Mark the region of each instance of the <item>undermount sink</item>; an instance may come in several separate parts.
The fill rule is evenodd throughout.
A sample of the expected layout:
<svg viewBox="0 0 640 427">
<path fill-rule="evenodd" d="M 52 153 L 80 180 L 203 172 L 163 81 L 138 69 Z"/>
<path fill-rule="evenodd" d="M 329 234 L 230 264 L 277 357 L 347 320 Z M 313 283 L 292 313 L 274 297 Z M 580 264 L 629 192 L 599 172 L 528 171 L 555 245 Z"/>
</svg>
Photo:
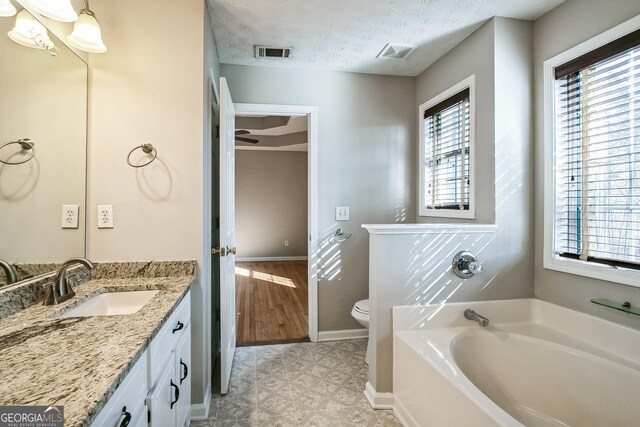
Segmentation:
<svg viewBox="0 0 640 427">
<path fill-rule="evenodd" d="M 156 290 L 146 290 L 144 291 L 105 292 L 92 297 L 70 310 L 61 315 L 62 318 L 77 317 L 107 316 L 133 314 L 138 311 L 154 297 L 160 291 Z"/>
</svg>

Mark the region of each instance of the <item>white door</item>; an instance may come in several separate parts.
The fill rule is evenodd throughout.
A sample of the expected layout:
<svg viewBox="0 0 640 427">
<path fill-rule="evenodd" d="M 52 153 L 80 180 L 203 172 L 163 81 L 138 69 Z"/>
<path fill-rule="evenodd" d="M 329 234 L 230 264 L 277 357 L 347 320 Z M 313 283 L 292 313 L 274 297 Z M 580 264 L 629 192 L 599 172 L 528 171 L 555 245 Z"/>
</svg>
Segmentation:
<svg viewBox="0 0 640 427">
<path fill-rule="evenodd" d="M 220 83 L 220 182 L 220 278 L 220 306 L 221 348 L 221 393 L 226 394 L 228 390 L 232 367 L 236 344 L 235 276 L 235 130 L 235 110 L 225 77 L 221 78 Z"/>
</svg>

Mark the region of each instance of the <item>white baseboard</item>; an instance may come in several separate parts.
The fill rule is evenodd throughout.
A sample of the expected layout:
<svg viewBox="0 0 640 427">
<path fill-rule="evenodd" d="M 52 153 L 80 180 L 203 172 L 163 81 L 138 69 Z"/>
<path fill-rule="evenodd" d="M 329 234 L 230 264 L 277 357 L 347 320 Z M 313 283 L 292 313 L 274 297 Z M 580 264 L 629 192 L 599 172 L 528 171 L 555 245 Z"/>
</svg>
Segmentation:
<svg viewBox="0 0 640 427">
<path fill-rule="evenodd" d="M 308 260 L 308 256 L 285 256 L 281 257 L 237 257 L 235 262 L 250 262 L 271 261 L 299 261 Z"/>
<path fill-rule="evenodd" d="M 403 426 L 407 427 L 416 426 L 420 426 L 415 421 L 408 413 L 402 404 L 399 402 L 394 401 L 394 405 L 393 410 L 394 415 Z"/>
<path fill-rule="evenodd" d="M 347 330 L 327 331 L 318 331 L 318 342 L 329 341 L 347 340 L 358 339 L 363 339 L 368 338 L 368 329 L 351 329 Z"/>
<path fill-rule="evenodd" d="M 190 406 L 190 419 L 194 421 L 203 421 L 208 419 L 211 401 L 211 384 L 209 384 L 205 392 L 204 399 L 204 403 L 192 403 Z"/>
<path fill-rule="evenodd" d="M 377 392 L 373 387 L 370 382 L 367 382 L 364 393 L 369 403 L 373 409 L 394 409 L 394 402 L 393 393 L 383 393 Z"/>
</svg>

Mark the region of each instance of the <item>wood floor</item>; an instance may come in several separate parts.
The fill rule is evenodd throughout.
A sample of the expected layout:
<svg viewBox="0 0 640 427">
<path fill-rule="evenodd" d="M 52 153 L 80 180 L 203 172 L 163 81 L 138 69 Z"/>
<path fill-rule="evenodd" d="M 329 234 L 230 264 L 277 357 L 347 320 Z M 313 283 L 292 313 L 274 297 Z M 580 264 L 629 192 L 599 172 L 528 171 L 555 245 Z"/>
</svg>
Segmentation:
<svg viewBox="0 0 640 427">
<path fill-rule="evenodd" d="M 237 346 L 262 345 L 267 344 L 308 341 L 308 300 L 307 261 L 286 261 L 281 262 L 236 262 L 236 298 L 237 322 Z"/>
</svg>

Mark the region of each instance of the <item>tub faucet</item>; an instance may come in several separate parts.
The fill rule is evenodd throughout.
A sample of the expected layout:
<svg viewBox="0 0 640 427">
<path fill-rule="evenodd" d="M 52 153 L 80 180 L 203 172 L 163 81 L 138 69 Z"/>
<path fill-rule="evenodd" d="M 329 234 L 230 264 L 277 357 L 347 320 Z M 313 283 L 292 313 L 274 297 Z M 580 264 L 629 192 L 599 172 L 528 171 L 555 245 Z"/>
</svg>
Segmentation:
<svg viewBox="0 0 640 427">
<path fill-rule="evenodd" d="M 464 312 L 464 316 L 465 318 L 476 322 L 482 327 L 486 327 L 489 323 L 489 319 L 475 312 L 474 310 L 470 309 L 466 309 Z"/>
<path fill-rule="evenodd" d="M 12 284 L 18 281 L 18 273 L 15 267 L 10 263 L 1 259 L 0 260 L 0 268 L 5 271 L 6 280 L 6 284 Z"/>
<path fill-rule="evenodd" d="M 49 285 L 48 289 L 48 293 L 44 301 L 44 305 L 53 305 L 61 303 L 75 296 L 75 293 L 71 286 L 66 279 L 66 273 L 67 269 L 77 264 L 83 265 L 89 269 L 93 269 L 94 265 L 89 260 L 82 258 L 73 258 L 63 263 L 58 270 L 54 278 L 53 284 Z"/>
</svg>

